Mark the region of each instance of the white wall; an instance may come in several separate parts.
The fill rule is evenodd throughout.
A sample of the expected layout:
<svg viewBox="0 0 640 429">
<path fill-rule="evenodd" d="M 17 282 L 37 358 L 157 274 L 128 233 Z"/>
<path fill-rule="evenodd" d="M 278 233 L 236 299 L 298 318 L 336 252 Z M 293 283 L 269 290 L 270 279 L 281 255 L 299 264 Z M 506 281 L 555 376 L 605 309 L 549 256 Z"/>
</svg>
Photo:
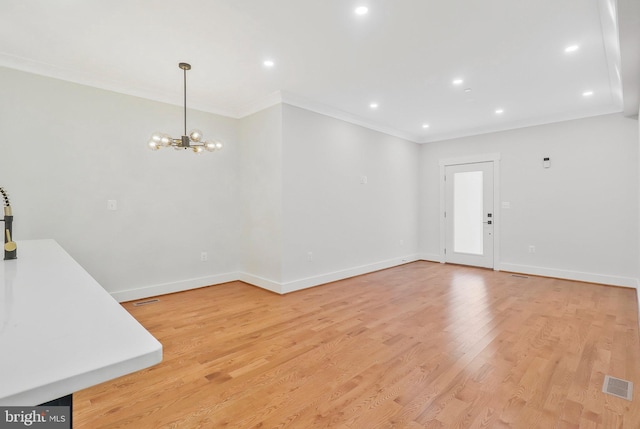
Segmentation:
<svg viewBox="0 0 640 429">
<path fill-rule="evenodd" d="M 281 293 L 416 259 L 418 145 L 400 139 L 291 106 L 277 105 L 240 120 L 189 110 L 188 121 L 226 143 L 225 150 L 212 154 L 177 153 L 173 150 L 149 151 L 145 144 L 153 131 L 164 131 L 179 136 L 182 130 L 182 108 L 13 70 L 0 67 L 0 127 L 4 133 L 0 145 L 0 182 L 11 194 L 15 217 L 14 234 L 16 240 L 54 238 L 93 276 L 119 300 L 128 300 L 238 279 Z M 117 200 L 118 211 L 107 211 L 107 200 Z M 209 261 L 200 262 L 200 252 L 208 251 Z M 361 186 L 360 176 L 367 175 L 370 183 Z M 314 251 L 314 261 L 307 261 L 307 251 Z"/>
<path fill-rule="evenodd" d="M 284 224 L 283 291 L 289 291 L 390 266 L 417 259 L 418 191 L 418 161 L 419 145 L 356 125 L 288 105 L 284 105 L 283 118 L 283 184 Z M 367 184 L 361 184 L 362 176 L 367 176 Z M 313 256 L 310 262 L 309 251 Z"/>
<path fill-rule="evenodd" d="M 439 159 L 499 152 L 501 156 L 501 197 L 513 207 L 502 211 L 500 269 L 636 286 L 640 267 L 638 122 L 613 115 L 420 145 L 285 104 L 275 106 L 238 121 L 203 112 L 189 111 L 189 122 L 227 143 L 224 151 L 197 155 L 166 150 L 152 153 L 145 144 L 153 130 L 181 134 L 182 108 L 8 69 L 0 68 L 0 184 L 10 191 L 15 218 L 14 233 L 16 240 L 54 238 L 117 299 L 125 300 L 239 279 L 279 292 L 286 292 L 424 257 L 430 260 L 439 253 Z M 541 165 L 543 156 L 551 156 L 552 168 L 545 171 Z M 108 199 L 118 200 L 118 211 L 107 211 Z M 210 253 L 208 262 L 200 262 L 201 250 Z M 527 253 L 530 243 L 538 248 L 535 254 Z"/>
<path fill-rule="evenodd" d="M 421 147 L 420 252 L 427 259 L 435 259 L 439 254 L 439 193 L 438 160 L 487 153 L 500 153 L 500 183 L 501 201 L 510 203 L 511 209 L 501 209 L 500 244 L 501 259 L 496 267 L 505 270 L 562 277 L 629 286 L 635 286 L 638 275 L 638 122 L 619 115 L 603 116 L 427 144 Z M 542 168 L 542 157 L 551 157 L 551 169 Z M 536 254 L 528 253 L 529 245 L 536 245 Z"/>
<path fill-rule="evenodd" d="M 243 280 L 280 293 L 280 285 L 282 278 L 282 237 L 283 231 L 282 216 L 282 105 L 277 105 L 241 119 L 240 137 L 239 141 L 240 149 L 241 204 L 242 226 L 239 238 L 241 245 L 240 263 Z"/>
<path fill-rule="evenodd" d="M 56 240 L 107 290 L 123 300 L 223 281 L 238 270 L 239 207 L 237 193 L 237 172 L 238 160 L 237 137 L 238 121 L 196 111 L 188 111 L 188 122 L 201 128 L 207 136 L 216 137 L 227 143 L 223 151 L 199 155 L 167 149 L 156 152 L 147 149 L 146 142 L 153 131 L 164 131 L 178 137 L 182 130 L 182 108 L 29 74 L 0 67 L 0 184 L 10 192 L 14 215 L 14 235 L 16 240 L 51 238 Z M 108 199 L 118 200 L 118 211 L 107 211 Z M 208 262 L 200 262 L 200 251 L 208 251 Z"/>
</svg>

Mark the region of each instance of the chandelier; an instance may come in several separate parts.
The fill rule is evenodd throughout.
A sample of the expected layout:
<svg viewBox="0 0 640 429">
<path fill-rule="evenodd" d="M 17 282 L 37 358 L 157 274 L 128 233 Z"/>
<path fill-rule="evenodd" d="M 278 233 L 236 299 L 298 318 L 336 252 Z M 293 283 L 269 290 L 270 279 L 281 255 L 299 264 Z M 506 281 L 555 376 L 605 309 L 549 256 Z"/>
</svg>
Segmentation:
<svg viewBox="0 0 640 429">
<path fill-rule="evenodd" d="M 186 72 L 191 69 L 191 65 L 187 63 L 179 63 L 179 68 L 183 70 L 184 88 L 184 134 L 179 138 L 173 138 L 169 135 L 165 133 L 153 133 L 148 143 L 150 150 L 158 150 L 163 147 L 172 147 L 177 150 L 184 149 L 190 149 L 196 153 L 201 153 L 205 150 L 212 152 L 223 148 L 223 144 L 215 140 L 203 140 L 202 130 L 194 129 L 187 135 L 187 123 L 186 114 L 187 110 L 186 103 Z"/>
</svg>

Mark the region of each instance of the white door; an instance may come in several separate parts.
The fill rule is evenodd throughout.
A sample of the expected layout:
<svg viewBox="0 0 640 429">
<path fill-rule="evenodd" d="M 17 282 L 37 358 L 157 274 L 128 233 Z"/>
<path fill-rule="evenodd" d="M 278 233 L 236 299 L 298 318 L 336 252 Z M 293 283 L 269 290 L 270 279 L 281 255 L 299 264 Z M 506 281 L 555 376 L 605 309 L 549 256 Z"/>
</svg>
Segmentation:
<svg viewBox="0 0 640 429">
<path fill-rule="evenodd" d="M 453 165 L 446 165 L 445 171 L 445 262 L 493 268 L 494 264 L 493 252 L 494 248 L 493 232 L 495 218 L 493 214 L 493 162 L 480 162 L 476 163 Z"/>
</svg>

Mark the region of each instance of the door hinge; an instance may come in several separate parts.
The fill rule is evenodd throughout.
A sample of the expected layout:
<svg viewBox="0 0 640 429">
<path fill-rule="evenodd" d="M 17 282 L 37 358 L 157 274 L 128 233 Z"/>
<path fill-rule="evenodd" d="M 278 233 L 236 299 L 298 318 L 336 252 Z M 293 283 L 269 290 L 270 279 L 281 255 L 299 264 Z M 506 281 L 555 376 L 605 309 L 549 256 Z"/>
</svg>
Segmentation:
<svg viewBox="0 0 640 429">
<path fill-rule="evenodd" d="M 446 255 L 446 247 L 444 250 L 444 254 Z"/>
<path fill-rule="evenodd" d="M 444 213 L 444 218 L 446 218 L 447 217 L 446 210 Z"/>
</svg>

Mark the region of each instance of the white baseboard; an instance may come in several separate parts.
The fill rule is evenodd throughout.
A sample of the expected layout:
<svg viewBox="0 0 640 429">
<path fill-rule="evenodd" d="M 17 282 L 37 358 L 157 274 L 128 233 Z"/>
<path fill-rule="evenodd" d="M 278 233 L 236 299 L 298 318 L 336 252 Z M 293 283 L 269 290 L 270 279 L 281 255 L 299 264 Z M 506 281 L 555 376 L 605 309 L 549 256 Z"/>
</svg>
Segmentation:
<svg viewBox="0 0 640 429">
<path fill-rule="evenodd" d="M 429 253 L 420 253 L 420 258 L 418 259 L 433 262 L 437 262 L 441 263 L 444 262 L 439 254 Z"/>
<path fill-rule="evenodd" d="M 155 285 L 121 291 L 111 292 L 112 297 L 119 302 L 123 302 L 142 299 L 172 293 L 235 281 L 240 281 L 280 294 L 284 294 L 355 276 L 364 274 L 419 260 L 418 254 L 401 257 L 319 275 L 283 283 L 279 283 L 262 277 L 242 272 L 236 272 Z"/>
<path fill-rule="evenodd" d="M 119 302 L 123 302 L 141 299 L 235 281 L 241 281 L 280 294 L 284 294 L 388 268 L 420 260 L 436 262 L 441 262 L 438 254 L 421 253 L 382 261 L 282 283 L 277 282 L 247 273 L 241 272 L 234 272 L 167 283 L 120 291 L 111 292 L 112 297 Z M 634 288 L 637 292 L 639 312 L 640 310 L 640 280 L 635 278 L 606 275 L 515 264 L 502 263 L 499 270 L 535 275 Z"/>
<path fill-rule="evenodd" d="M 507 263 L 501 263 L 499 267 L 501 271 L 506 271 L 534 275 L 580 281 L 625 287 L 636 288 L 638 283 L 638 279 L 634 278 L 601 274 L 558 269 Z"/>
<path fill-rule="evenodd" d="M 226 283 L 232 281 L 238 280 L 238 272 L 228 273 L 173 282 L 120 291 L 111 292 L 111 296 L 119 302 L 123 302 L 141 299 L 161 295 L 189 290 L 216 284 Z"/>
<path fill-rule="evenodd" d="M 332 272 L 323 274 L 316 276 L 300 279 L 283 283 L 281 286 L 282 293 L 284 294 L 324 284 L 376 271 L 416 261 L 420 259 L 418 255 L 414 254 L 369 264 Z"/>
<path fill-rule="evenodd" d="M 250 274 L 249 273 L 239 272 L 236 279 L 257 287 L 268 290 L 275 293 L 282 294 L 282 284 L 268 279 Z"/>
</svg>

